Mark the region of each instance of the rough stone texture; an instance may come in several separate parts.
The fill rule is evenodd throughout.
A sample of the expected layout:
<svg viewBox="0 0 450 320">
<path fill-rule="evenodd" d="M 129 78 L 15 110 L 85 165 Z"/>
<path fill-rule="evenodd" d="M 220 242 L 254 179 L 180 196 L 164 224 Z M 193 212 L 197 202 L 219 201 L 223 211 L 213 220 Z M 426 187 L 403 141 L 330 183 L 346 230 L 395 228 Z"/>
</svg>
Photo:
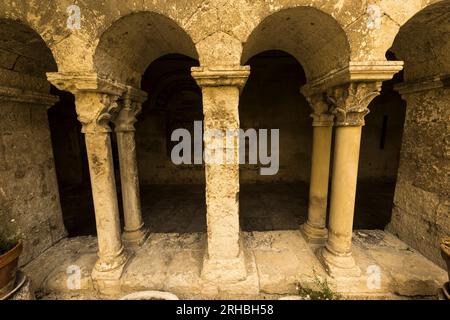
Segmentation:
<svg viewBox="0 0 450 320">
<path fill-rule="evenodd" d="M 326 278 L 325 272 L 314 255 L 315 246 L 308 246 L 298 231 L 244 233 L 246 254 L 254 257 L 254 262 L 246 266 L 254 284 L 245 282 L 241 287 L 230 292 L 210 290 L 209 284 L 202 281 L 200 274 L 206 241 L 205 234 L 152 234 L 142 248 L 136 250 L 134 258 L 125 271 L 121 281 L 121 289 L 116 298 L 135 291 L 148 290 L 168 291 L 174 293 L 181 298 L 191 299 L 206 298 L 246 298 L 257 299 L 296 294 L 296 283 L 312 287 L 316 277 Z M 363 271 L 361 277 L 336 280 L 329 277 L 330 286 L 336 291 L 341 292 L 347 299 L 388 299 L 411 298 L 419 296 L 435 297 L 437 290 L 447 278 L 446 272 L 438 267 L 392 235 L 381 231 L 355 231 L 354 254 L 357 264 Z M 95 238 L 84 237 L 64 240 L 27 266 L 25 270 L 36 285 L 38 298 L 59 299 L 68 297 L 72 299 L 95 299 L 100 297 L 94 292 L 90 276 L 90 272 L 96 260 L 96 249 Z M 81 269 L 81 288 L 77 290 L 68 290 L 67 285 L 67 267 L 71 265 L 78 265 Z M 379 289 L 369 289 L 367 283 L 369 265 L 378 265 L 381 269 L 381 285 Z M 257 290 L 248 290 L 256 286 Z"/>
<path fill-rule="evenodd" d="M 55 86 L 74 93 L 77 97 L 77 113 L 85 128 L 97 223 L 100 258 L 100 269 L 114 269 L 116 284 L 126 260 L 122 252 L 113 160 L 108 123 L 111 119 L 115 102 L 130 85 L 140 87 L 142 75 L 150 63 L 169 53 L 185 55 L 199 61 L 197 74 L 206 71 L 206 79 L 200 76 L 206 127 L 238 128 L 240 120 L 238 112 L 239 95 L 233 72 L 238 69 L 248 71 L 243 65 L 253 56 L 267 50 L 282 50 L 294 56 L 302 65 L 309 88 L 322 94 L 329 89 L 348 82 L 385 80 L 401 69 L 402 64 L 395 61 L 386 62 L 386 52 L 392 47 L 389 58 L 405 60 L 404 79 L 410 82 L 439 75 L 446 79 L 450 66 L 448 53 L 450 41 L 447 35 L 450 1 L 418 0 L 339 1 L 315 0 L 266 0 L 257 2 L 246 0 L 196 0 L 188 2 L 177 0 L 145 0 L 137 2 L 122 1 L 111 4 L 91 0 L 80 3 L 81 27 L 78 31 L 67 28 L 67 1 L 9 1 L 0 4 L 0 83 L 8 89 L 2 91 L 1 148 L 0 222 L 2 235 L 21 237 L 25 242 L 24 261 L 28 261 L 64 236 L 46 116 L 41 106 L 51 105 L 51 98 L 41 96 L 48 92 L 48 83 L 41 80 L 46 74 Z M 434 245 L 438 236 L 449 232 L 448 217 L 448 110 L 434 113 L 448 103 L 447 91 L 439 99 L 434 91 L 410 96 L 404 146 L 396 202 L 398 207 L 391 228 L 404 239 L 438 262 Z M 239 165 L 211 166 L 205 168 L 208 227 L 208 255 L 217 258 L 213 265 L 218 269 L 223 266 L 221 257 L 233 257 L 228 271 L 232 274 L 237 266 L 247 269 L 248 278 L 239 285 L 253 287 L 253 255 L 243 251 L 240 241 L 239 218 Z M 346 245 L 350 247 L 353 198 L 346 202 Z M 340 112 L 346 115 L 368 97 L 352 97 Z M 357 162 L 356 155 L 347 178 L 356 182 Z M 374 20 L 373 11 L 369 5 L 377 5 L 380 12 L 379 21 Z M 402 288 L 402 293 L 413 294 L 409 288 Z M 341 206 L 343 196 L 333 202 Z M 208 140 L 205 148 L 214 149 Z M 228 291 L 226 285 L 219 290 Z M 79 96 L 80 91 L 90 92 Z M 354 145 L 359 151 L 359 141 Z"/>
<path fill-rule="evenodd" d="M 367 4 L 363 1 L 351 1 L 345 0 L 334 3 L 325 0 L 269 1 L 252 2 L 244 0 L 219 0 L 209 1 L 195 0 L 188 3 L 181 1 L 154 1 L 146 0 L 139 2 L 125 2 L 108 5 L 94 1 L 87 1 L 80 5 L 82 16 L 82 29 L 73 31 L 66 28 L 67 4 L 61 1 L 51 1 L 45 4 L 37 1 L 20 2 L 7 0 L 1 6 L 2 18 L 21 20 L 41 35 L 52 51 L 60 71 L 86 71 L 96 69 L 104 73 L 139 81 L 136 77 L 139 67 L 151 62 L 157 55 L 173 49 L 173 43 L 177 44 L 176 50 L 192 56 L 197 54 L 202 64 L 210 64 L 219 58 L 226 64 L 240 64 L 242 51 L 250 53 L 262 44 L 251 44 L 256 39 L 260 38 L 267 42 L 267 50 L 276 45 L 302 54 L 302 60 L 309 61 L 308 69 L 312 76 L 323 74 L 339 66 L 339 62 L 345 62 L 344 58 L 383 60 L 399 29 L 405 22 L 430 3 L 439 3 L 429 8 L 436 11 L 444 9 L 446 1 L 426 0 L 403 1 L 391 0 L 375 1 L 383 13 L 380 28 L 370 28 L 368 22 Z M 278 27 L 280 31 L 289 30 L 288 24 L 297 21 L 309 23 L 292 35 L 296 41 L 270 44 L 270 40 Z M 139 38 L 142 45 L 135 50 L 133 45 L 118 46 L 118 41 L 131 44 Z M 158 32 L 139 32 L 133 27 L 157 28 Z M 165 42 L 157 48 L 148 45 L 153 41 Z M 263 32 L 257 28 L 264 25 L 268 26 Z M 300 43 L 308 44 L 303 47 L 295 48 Z M 281 24 L 276 22 L 287 20 L 291 22 Z M 249 43 L 248 50 L 242 43 Z M 114 66 L 106 62 L 115 61 Z M 105 60 L 105 53 L 110 58 Z M 113 38 L 118 34 L 122 36 Z"/>
<path fill-rule="evenodd" d="M 29 279 L 27 279 L 21 288 L 15 293 L 10 297 L 9 296 L 8 300 L 34 300 L 36 299 L 34 289 L 34 287 L 32 283 Z"/>
<path fill-rule="evenodd" d="M 450 102 L 450 91 L 447 87 L 428 91 L 408 94 L 404 96 L 408 103 L 400 165 L 398 176 L 392 221 L 388 229 L 436 263 L 444 267 L 444 263 L 440 255 L 439 244 L 441 239 L 450 232 L 450 127 L 450 110 L 448 106 Z"/>
<path fill-rule="evenodd" d="M 46 89 L 41 79 L 26 77 L 32 80 L 27 85 L 37 84 L 32 92 L 29 87 L 24 91 L 6 87 L 1 87 L 0 143 L 0 235 L 5 238 L 21 239 L 24 243 L 24 251 L 21 257 L 20 264 L 25 264 L 65 236 L 65 230 L 63 224 L 54 164 L 47 114 L 47 108 L 55 102 L 57 98 L 38 92 Z M 19 81 L 15 72 L 2 73 L 4 81 L 7 78 Z"/>
</svg>

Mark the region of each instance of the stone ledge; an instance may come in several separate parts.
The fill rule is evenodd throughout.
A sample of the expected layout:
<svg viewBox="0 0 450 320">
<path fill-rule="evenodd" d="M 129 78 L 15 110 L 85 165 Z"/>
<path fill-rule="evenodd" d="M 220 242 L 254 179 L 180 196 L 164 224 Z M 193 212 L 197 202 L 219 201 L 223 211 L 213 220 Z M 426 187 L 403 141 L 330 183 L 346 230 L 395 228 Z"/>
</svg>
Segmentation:
<svg viewBox="0 0 450 320">
<path fill-rule="evenodd" d="M 246 281 L 236 283 L 229 287 L 218 288 L 202 286 L 200 275 L 204 249 L 205 237 L 201 234 L 188 236 L 184 235 L 152 234 L 144 246 L 136 251 L 136 256 L 127 267 L 121 280 L 121 292 L 116 293 L 116 297 L 135 291 L 146 290 L 170 291 L 185 299 L 200 298 L 235 298 L 247 296 L 258 299 L 268 295 L 296 294 L 296 284 L 314 285 L 315 276 L 328 280 L 331 288 L 349 299 L 402 299 L 423 296 L 434 298 L 437 291 L 447 279 L 447 273 L 415 251 L 407 250 L 408 246 L 392 235 L 383 231 L 356 231 L 354 235 L 353 250 L 354 259 L 362 272 L 360 277 L 337 279 L 329 278 L 313 254 L 315 247 L 308 245 L 298 231 L 287 231 L 257 232 L 243 234 L 245 246 L 246 262 L 248 276 Z M 93 289 L 90 274 L 96 259 L 94 239 L 85 237 L 63 240 L 31 263 L 26 269 L 32 279 L 47 278 L 47 281 L 35 281 L 42 295 L 54 299 L 65 297 L 76 299 L 80 297 L 97 298 Z M 79 265 L 82 271 L 81 288 L 77 290 L 68 290 L 66 286 L 66 268 L 70 265 Z M 380 288 L 369 289 L 367 285 L 368 277 L 367 269 L 374 264 L 382 270 Z M 253 289 L 259 287 L 259 293 Z"/>
</svg>

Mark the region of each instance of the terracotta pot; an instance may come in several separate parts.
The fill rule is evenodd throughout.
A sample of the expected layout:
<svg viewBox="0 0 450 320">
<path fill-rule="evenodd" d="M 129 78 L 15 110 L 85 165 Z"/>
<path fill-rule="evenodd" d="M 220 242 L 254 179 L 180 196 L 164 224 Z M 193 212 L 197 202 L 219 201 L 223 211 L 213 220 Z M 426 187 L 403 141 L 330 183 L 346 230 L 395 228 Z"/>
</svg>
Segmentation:
<svg viewBox="0 0 450 320">
<path fill-rule="evenodd" d="M 141 292 L 136 292 L 125 296 L 119 299 L 120 300 L 179 300 L 179 298 L 175 295 L 171 293 L 167 292 L 155 291 L 139 291 Z"/>
<path fill-rule="evenodd" d="M 441 243 L 441 254 L 443 258 L 447 265 L 447 269 L 449 276 L 449 281 L 450 279 L 450 237 L 447 237 L 443 239 Z"/>
<path fill-rule="evenodd" d="M 22 243 L 20 242 L 9 251 L 4 254 L 0 256 L 0 298 L 6 296 L 14 287 L 18 267 L 18 263 L 19 257 L 23 249 Z"/>
</svg>

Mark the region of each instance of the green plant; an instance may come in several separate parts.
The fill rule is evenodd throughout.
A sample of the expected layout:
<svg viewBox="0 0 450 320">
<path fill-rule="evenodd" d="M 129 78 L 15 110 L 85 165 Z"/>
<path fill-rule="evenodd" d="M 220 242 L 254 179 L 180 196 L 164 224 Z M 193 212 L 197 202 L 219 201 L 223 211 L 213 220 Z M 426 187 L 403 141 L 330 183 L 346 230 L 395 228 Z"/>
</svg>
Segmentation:
<svg viewBox="0 0 450 320">
<path fill-rule="evenodd" d="M 327 279 L 322 280 L 322 278 L 317 275 L 314 270 L 314 277 L 313 281 L 314 285 L 314 289 L 303 285 L 299 283 L 297 284 L 298 292 L 299 296 L 307 300 L 338 300 L 342 299 L 342 296 L 332 290 L 329 285 Z"/>
<path fill-rule="evenodd" d="M 17 245 L 17 241 L 15 240 L 9 240 L 0 238 L 0 255 L 2 255 L 6 253 L 16 246 Z"/>
</svg>

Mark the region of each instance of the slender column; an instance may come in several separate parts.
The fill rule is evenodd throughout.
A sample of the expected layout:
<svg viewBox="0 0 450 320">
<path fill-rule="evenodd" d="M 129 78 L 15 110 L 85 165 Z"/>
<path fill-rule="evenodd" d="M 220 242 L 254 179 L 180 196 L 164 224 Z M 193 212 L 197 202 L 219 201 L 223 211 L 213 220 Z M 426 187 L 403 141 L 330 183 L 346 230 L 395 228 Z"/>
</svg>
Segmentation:
<svg viewBox="0 0 450 320">
<path fill-rule="evenodd" d="M 120 236 L 120 225 L 118 205 L 114 172 L 110 136 L 111 129 L 108 124 L 113 109 L 118 105 L 107 95 L 95 93 L 80 93 L 76 95 L 76 106 L 79 119 L 83 125 L 82 131 L 85 135 L 86 145 L 95 212 L 99 250 L 98 254 L 99 258 L 95 266 L 94 271 L 103 272 L 114 270 L 122 266 L 126 262 L 126 257 Z M 88 113 L 88 108 L 100 111 L 95 119 L 86 113 Z"/>
<path fill-rule="evenodd" d="M 327 238 L 328 232 L 326 228 L 326 219 L 328 199 L 328 192 L 331 148 L 333 123 L 334 116 L 328 112 L 328 105 L 323 94 L 307 97 L 314 111 L 312 115 L 313 121 L 313 140 L 309 199 L 308 212 L 308 221 L 299 227 L 306 241 L 313 244 L 324 244 Z"/>
<path fill-rule="evenodd" d="M 123 107 L 114 120 L 116 133 L 119 157 L 124 217 L 125 225 L 122 237 L 125 242 L 131 245 L 141 245 L 145 240 L 147 236 L 147 231 L 144 227 L 141 210 L 138 171 L 136 153 L 135 130 L 134 123 L 137 121 L 136 116 L 140 113 L 142 102 L 146 99 L 146 95 L 141 98 L 130 96 L 130 88 L 123 101 Z"/>
<path fill-rule="evenodd" d="M 92 276 L 101 291 L 108 289 L 120 278 L 128 258 L 123 246 L 120 234 L 120 223 L 110 136 L 111 131 L 109 123 L 113 115 L 119 108 L 116 101 L 125 90 L 125 88 L 112 81 L 100 79 L 96 73 L 87 73 L 78 75 L 59 73 L 48 73 L 47 78 L 58 88 L 72 92 L 75 96 L 78 119 L 82 124 L 82 131 L 85 135 L 86 146 L 95 212 L 98 244 L 98 259 L 95 264 Z"/>
<path fill-rule="evenodd" d="M 228 152 L 234 156 L 232 162 L 216 158 L 212 161 L 206 160 L 205 169 L 206 179 L 207 231 L 208 237 L 207 250 L 203 266 L 202 275 L 205 279 L 217 282 L 244 280 L 247 276 L 240 233 L 239 220 L 239 182 L 238 139 L 236 135 L 233 145 L 228 144 L 222 139 L 215 139 L 208 133 L 219 131 L 225 135 L 226 131 L 235 132 L 239 129 L 239 116 L 238 109 L 240 90 L 244 86 L 249 74 L 249 67 L 223 68 L 211 68 L 201 67 L 192 69 L 192 75 L 202 89 L 204 117 L 204 141 L 205 155 L 224 155 Z"/>
<path fill-rule="evenodd" d="M 360 269 L 355 263 L 351 250 L 355 201 L 362 125 L 364 127 L 364 117 L 369 113 L 368 105 L 379 93 L 381 86 L 381 82 L 374 82 L 370 83 L 354 83 L 329 90 L 329 98 L 333 105 L 333 112 L 336 116 L 336 128 L 331 198 L 329 232 L 326 244 L 319 252 L 319 257 L 329 274 L 333 276 L 360 276 Z"/>
</svg>

